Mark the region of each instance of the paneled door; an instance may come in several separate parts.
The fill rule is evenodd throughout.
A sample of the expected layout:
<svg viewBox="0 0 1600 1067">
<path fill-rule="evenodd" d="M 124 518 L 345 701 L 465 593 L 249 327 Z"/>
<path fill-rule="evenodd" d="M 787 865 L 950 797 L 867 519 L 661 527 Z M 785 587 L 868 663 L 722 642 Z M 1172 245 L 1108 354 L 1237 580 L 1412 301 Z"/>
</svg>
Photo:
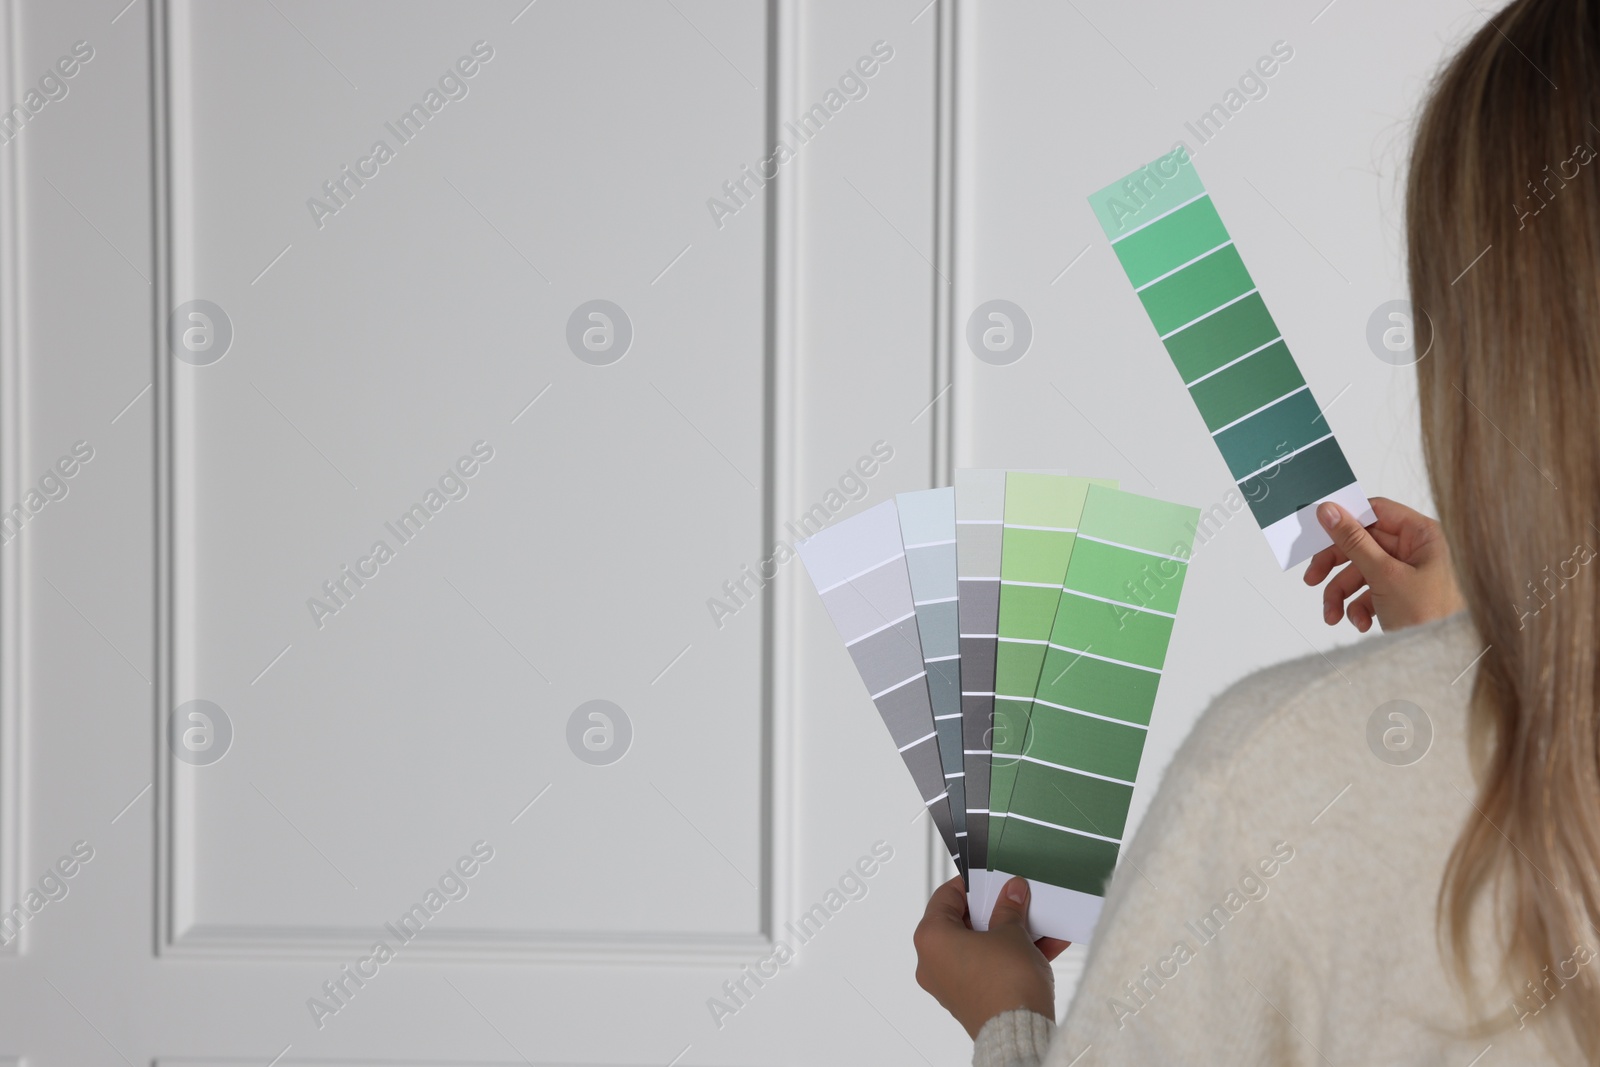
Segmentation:
<svg viewBox="0 0 1600 1067">
<path fill-rule="evenodd" d="M 913 984 L 910 932 L 936 868 L 920 803 L 788 545 L 808 530 L 932 480 L 946 417 L 936 382 L 934 224 L 939 12 L 880 2 L 827 11 L 735 0 L 21 3 L 5 5 L 3 176 L 3 426 L 5 538 L 0 901 L 17 905 L 0 964 L 0 1052 L 29 1064 L 752 1064 L 965 1059 L 960 1033 Z"/>
</svg>

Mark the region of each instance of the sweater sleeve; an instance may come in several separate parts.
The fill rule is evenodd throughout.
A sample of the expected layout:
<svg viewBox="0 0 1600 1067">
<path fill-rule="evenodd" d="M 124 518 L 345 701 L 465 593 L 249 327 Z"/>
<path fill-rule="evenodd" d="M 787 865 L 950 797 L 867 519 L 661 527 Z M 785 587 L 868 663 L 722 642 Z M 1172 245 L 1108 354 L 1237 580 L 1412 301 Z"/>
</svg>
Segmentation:
<svg viewBox="0 0 1600 1067">
<path fill-rule="evenodd" d="M 1037 1013 L 1025 1010 L 1016 1010 L 1000 1014 L 989 1020 L 979 1032 L 974 1048 L 973 1067 L 1037 1067 L 1042 1063 L 1048 1049 L 1054 1027 L 1052 1021 Z"/>
</svg>

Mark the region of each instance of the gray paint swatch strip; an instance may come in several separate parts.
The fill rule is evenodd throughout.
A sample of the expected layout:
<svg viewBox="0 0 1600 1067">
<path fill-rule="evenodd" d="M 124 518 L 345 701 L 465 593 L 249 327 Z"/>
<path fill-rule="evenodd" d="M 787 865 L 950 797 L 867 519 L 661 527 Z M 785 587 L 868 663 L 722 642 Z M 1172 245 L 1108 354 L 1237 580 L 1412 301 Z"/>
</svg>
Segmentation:
<svg viewBox="0 0 1600 1067">
<path fill-rule="evenodd" d="M 961 855 L 939 750 L 916 615 L 896 504 L 892 499 L 827 528 L 795 546 L 855 664 L 933 820 L 953 858 Z"/>
<path fill-rule="evenodd" d="M 994 669 L 999 600 L 1002 526 L 1004 515 L 1005 471 L 966 469 L 956 471 L 954 488 L 958 569 L 958 626 L 961 663 L 961 698 L 968 860 L 971 869 L 986 869 L 988 861 L 990 771 L 992 740 Z"/>
<path fill-rule="evenodd" d="M 964 876 L 968 868 L 966 800 L 960 689 L 959 639 L 957 613 L 957 564 L 954 490 L 948 487 L 898 494 L 896 500 L 918 628 L 930 702 L 958 850 L 957 865 Z"/>
</svg>

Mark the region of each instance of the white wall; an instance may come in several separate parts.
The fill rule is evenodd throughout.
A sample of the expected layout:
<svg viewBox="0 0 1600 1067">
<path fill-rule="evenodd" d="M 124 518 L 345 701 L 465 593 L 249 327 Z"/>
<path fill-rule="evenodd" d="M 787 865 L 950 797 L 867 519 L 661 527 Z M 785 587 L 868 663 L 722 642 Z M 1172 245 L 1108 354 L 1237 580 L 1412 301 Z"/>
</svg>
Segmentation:
<svg viewBox="0 0 1600 1067">
<path fill-rule="evenodd" d="M 1181 4 L 580 0 L 315 4 L 6 1 L 0 107 L 24 96 L 80 40 L 95 53 L 0 151 L 0 508 L 10 508 L 79 440 L 95 455 L 0 553 L 0 901 L 8 906 L 79 840 L 95 855 L 0 955 L 0 1053 L 29 1063 L 664 1063 L 967 1062 L 965 1035 L 913 983 L 910 932 L 943 862 L 857 677 L 796 565 L 719 627 L 706 606 L 880 440 L 894 449 L 851 510 L 948 479 L 953 465 L 1067 468 L 1203 507 L 1231 486 L 1088 212 L 1085 195 L 1159 153 L 1277 39 L 1296 54 L 1196 160 L 1296 355 L 1367 489 L 1425 505 L 1410 375 L 1367 350 L 1368 314 L 1402 293 L 1397 196 L 1407 121 L 1430 70 L 1478 16 L 1446 3 L 1187 6 Z M 1246 514 L 1196 558 L 1141 783 L 1144 799 L 1208 698 L 1249 669 L 1353 637 L 1321 626 L 1317 594 L 1278 570 Z M 480 839 L 496 850 L 431 928 L 318 1029 L 306 1002 Z M 752 203 L 717 225 L 705 202 L 880 41 L 894 55 Z M 879 840 L 895 850 L 869 887 L 720 1028 L 707 1004 Z M 481 39 L 495 56 L 338 211 L 318 224 L 305 203 Z M 306 603 L 480 440 L 495 457 L 333 616 L 316 621 Z M 966 316 L 994 297 L 1022 305 L 1035 326 L 1030 354 L 1005 368 L 979 363 L 964 344 Z M 171 358 L 165 320 L 189 299 L 212 300 L 232 323 L 232 347 L 209 366 Z M 623 307 L 635 334 L 624 358 L 600 367 L 569 349 L 568 319 L 596 297 Z M 196 698 L 222 706 L 234 733 L 225 758 L 203 766 L 173 758 L 172 709 Z M 573 715 L 597 698 L 623 708 L 633 733 L 624 759 L 596 766 L 568 744 Z M 1059 964 L 1064 1001 L 1082 955 Z"/>
</svg>

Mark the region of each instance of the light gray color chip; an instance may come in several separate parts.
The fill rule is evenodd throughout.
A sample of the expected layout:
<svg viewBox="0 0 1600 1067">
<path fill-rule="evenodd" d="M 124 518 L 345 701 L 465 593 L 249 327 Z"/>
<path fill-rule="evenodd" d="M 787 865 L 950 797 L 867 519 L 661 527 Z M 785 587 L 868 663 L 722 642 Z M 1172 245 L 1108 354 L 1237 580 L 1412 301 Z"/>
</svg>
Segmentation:
<svg viewBox="0 0 1600 1067">
<path fill-rule="evenodd" d="M 957 596 L 957 544 L 953 543 L 934 545 L 907 549 L 907 562 L 912 588 L 918 601 L 949 598 Z"/>
<path fill-rule="evenodd" d="M 925 670 L 919 643 L 916 622 L 913 617 L 863 639 L 848 649 L 870 693 L 876 694 L 904 682 Z"/>
<path fill-rule="evenodd" d="M 836 627 L 847 642 L 853 641 L 894 621 L 912 611 L 912 598 L 906 570 L 901 560 L 896 560 L 821 594 Z"/>
</svg>

